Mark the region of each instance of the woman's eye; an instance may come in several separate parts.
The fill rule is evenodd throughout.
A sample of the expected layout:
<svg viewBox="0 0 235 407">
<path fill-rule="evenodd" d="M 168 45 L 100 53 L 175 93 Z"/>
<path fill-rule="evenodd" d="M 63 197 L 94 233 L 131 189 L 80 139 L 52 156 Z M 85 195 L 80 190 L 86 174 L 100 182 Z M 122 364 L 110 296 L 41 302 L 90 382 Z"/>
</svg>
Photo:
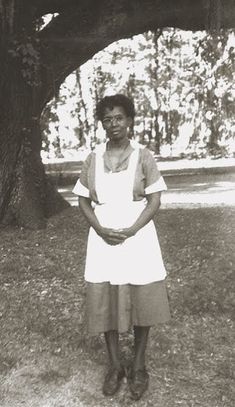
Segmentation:
<svg viewBox="0 0 235 407">
<path fill-rule="evenodd" d="M 109 125 L 113 122 L 112 121 L 111 119 L 104 119 L 103 122 L 103 124 L 108 125 Z"/>
<path fill-rule="evenodd" d="M 108 127 L 112 125 L 114 123 L 118 123 L 118 124 L 122 122 L 124 119 L 124 117 L 122 116 L 114 116 L 116 117 L 109 118 L 105 118 L 103 121 L 103 125 L 107 126 Z"/>
</svg>

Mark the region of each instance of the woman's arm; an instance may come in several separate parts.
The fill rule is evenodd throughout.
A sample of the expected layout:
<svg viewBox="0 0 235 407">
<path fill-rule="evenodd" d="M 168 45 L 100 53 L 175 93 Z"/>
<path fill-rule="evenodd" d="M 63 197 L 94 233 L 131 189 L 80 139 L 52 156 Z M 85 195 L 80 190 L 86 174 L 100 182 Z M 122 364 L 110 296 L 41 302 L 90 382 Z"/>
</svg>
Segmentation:
<svg viewBox="0 0 235 407">
<path fill-rule="evenodd" d="M 92 199 L 81 196 L 79 196 L 79 206 L 83 214 L 87 220 L 90 226 L 92 226 L 95 230 L 98 233 L 101 228 L 101 226 L 97 218 L 91 205 L 91 200 Z"/>
<path fill-rule="evenodd" d="M 80 196 L 79 199 L 79 206 L 90 226 L 93 227 L 97 234 L 107 243 L 111 245 L 116 245 L 121 243 L 126 239 L 126 235 L 119 231 L 117 231 L 113 229 L 102 227 L 99 222 L 97 218 L 91 205 L 91 201 L 90 198 L 88 198 Z"/>
<path fill-rule="evenodd" d="M 156 192 L 145 196 L 147 197 L 147 202 L 148 201 L 146 206 L 136 221 L 130 228 L 122 229 L 121 232 L 125 234 L 127 238 L 128 237 L 134 236 L 140 229 L 146 225 L 149 221 L 153 219 L 154 216 L 158 210 L 160 206 L 161 202 L 160 197 L 161 199 L 161 192 Z"/>
</svg>

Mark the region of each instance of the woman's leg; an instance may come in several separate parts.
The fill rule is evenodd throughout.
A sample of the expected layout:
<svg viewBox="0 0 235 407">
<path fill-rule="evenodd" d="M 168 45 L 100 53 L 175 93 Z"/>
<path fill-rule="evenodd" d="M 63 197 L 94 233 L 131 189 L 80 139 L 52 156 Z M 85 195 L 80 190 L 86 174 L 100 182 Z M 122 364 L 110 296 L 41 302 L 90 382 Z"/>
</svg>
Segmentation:
<svg viewBox="0 0 235 407">
<path fill-rule="evenodd" d="M 147 345 L 148 338 L 150 327 L 148 326 L 134 326 L 134 355 L 133 370 L 140 370 L 144 368 L 145 364 L 145 353 Z"/>
<path fill-rule="evenodd" d="M 146 370 L 145 365 L 145 355 L 150 327 L 148 326 L 144 327 L 140 326 L 134 326 L 134 359 L 133 363 L 132 368 L 129 375 L 129 384 L 131 395 L 134 400 L 139 400 L 148 387 L 149 376 Z"/>
<path fill-rule="evenodd" d="M 120 361 L 119 350 L 119 333 L 115 330 L 104 332 L 108 353 L 111 367 L 105 377 L 105 380 L 103 386 L 103 394 L 107 396 L 114 395 L 118 390 L 120 386 L 121 381 L 125 374 L 124 369 L 121 365 Z"/>
<path fill-rule="evenodd" d="M 119 347 L 119 336 L 118 331 L 114 330 L 111 330 L 104 333 L 105 337 L 106 344 L 110 361 L 111 367 L 120 368 L 120 364 Z"/>
</svg>

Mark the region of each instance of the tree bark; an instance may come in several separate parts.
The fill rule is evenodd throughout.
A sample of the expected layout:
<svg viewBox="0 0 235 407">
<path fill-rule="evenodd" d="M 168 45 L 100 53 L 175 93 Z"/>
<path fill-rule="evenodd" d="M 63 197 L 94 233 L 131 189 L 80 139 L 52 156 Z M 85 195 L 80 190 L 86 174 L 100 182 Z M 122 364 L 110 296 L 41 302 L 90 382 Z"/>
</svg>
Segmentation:
<svg viewBox="0 0 235 407">
<path fill-rule="evenodd" d="M 5 105 L 1 112 L 4 117 L 1 121 L 0 138 L 1 147 L 0 154 L 0 219 L 3 224 L 15 224 L 30 228 L 40 228 L 45 227 L 47 217 L 53 213 L 68 206 L 68 205 L 58 193 L 53 185 L 51 185 L 45 174 L 45 170 L 40 157 L 41 145 L 41 135 L 39 123 L 40 115 L 40 110 L 35 109 L 32 94 L 33 89 L 26 89 L 22 85 L 22 81 L 13 80 L 12 74 L 10 78 L 11 83 L 7 88 L 11 87 L 12 90 L 11 97 L 5 98 Z"/>
<path fill-rule="evenodd" d="M 41 148 L 41 135 L 39 123 L 42 109 L 41 99 L 43 92 L 43 83 L 37 83 L 38 77 L 35 75 L 26 79 L 23 75 L 26 71 L 23 66 L 21 58 L 16 54 L 13 55 L 8 51 L 14 49 L 12 47 L 13 41 L 7 48 L 5 43 L 1 42 L 0 54 L 1 56 L 0 83 L 0 147 L 0 223 L 4 225 L 15 223 L 20 226 L 39 229 L 46 226 L 46 217 L 53 213 L 68 206 L 66 203 L 46 177 L 40 154 Z"/>
</svg>

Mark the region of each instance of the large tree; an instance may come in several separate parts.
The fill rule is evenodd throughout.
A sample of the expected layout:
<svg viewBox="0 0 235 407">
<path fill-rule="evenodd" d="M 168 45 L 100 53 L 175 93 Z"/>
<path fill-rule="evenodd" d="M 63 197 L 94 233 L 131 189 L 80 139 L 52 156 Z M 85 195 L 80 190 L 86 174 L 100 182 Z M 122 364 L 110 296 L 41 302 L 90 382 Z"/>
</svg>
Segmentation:
<svg viewBox="0 0 235 407">
<path fill-rule="evenodd" d="M 168 26 L 189 30 L 235 28 L 235 0 L 229 0 L 139 0 L 0 0 L 0 222 L 6 224 L 13 222 L 26 227 L 37 228 L 44 226 L 46 217 L 63 208 L 66 204 L 47 180 L 40 156 L 41 145 L 40 118 L 43 108 L 54 96 L 67 75 L 89 59 L 97 52 L 115 40 L 128 37 L 149 30 L 154 30 Z M 48 25 L 40 30 L 41 20 L 46 13 L 56 15 Z"/>
</svg>

